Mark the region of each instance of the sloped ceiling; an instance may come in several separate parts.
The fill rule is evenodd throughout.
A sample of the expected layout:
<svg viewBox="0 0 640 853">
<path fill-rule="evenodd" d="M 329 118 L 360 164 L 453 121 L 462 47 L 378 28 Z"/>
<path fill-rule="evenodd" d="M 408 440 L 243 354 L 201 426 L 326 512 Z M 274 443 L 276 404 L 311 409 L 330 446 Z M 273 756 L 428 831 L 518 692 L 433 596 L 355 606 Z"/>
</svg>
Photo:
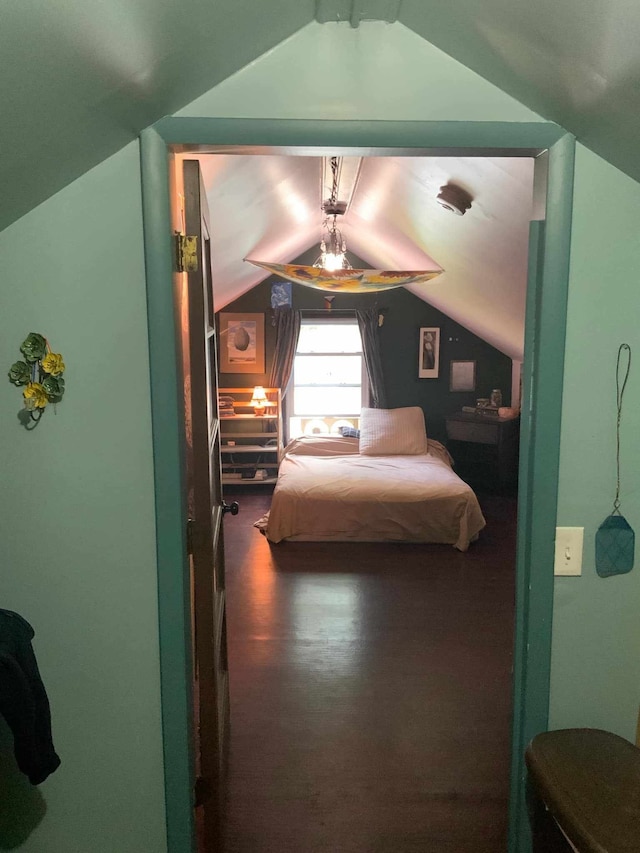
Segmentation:
<svg viewBox="0 0 640 853">
<path fill-rule="evenodd" d="M 179 109 L 297 31 L 314 18 L 314 0 L 91 0 L 4 0 L 0 11 L 0 230 L 132 140 L 144 128 Z"/>
<path fill-rule="evenodd" d="M 534 0 L 516 3 L 508 0 L 356 0 L 276 0 L 107 0 L 58 0 L 50 4 L 29 0 L 4 0 L 0 33 L 0 187 L 0 230 L 136 137 L 143 128 L 185 105 L 315 19 L 326 20 L 331 15 L 357 25 L 361 19 L 398 20 L 547 119 L 554 120 L 578 136 L 583 143 L 640 181 L 640 4 L 635 0 Z"/>
<path fill-rule="evenodd" d="M 514 359 L 522 359 L 529 223 L 532 199 L 533 161 L 527 158 L 389 157 L 364 157 L 347 212 L 339 221 L 349 249 L 374 269 L 431 269 L 432 259 L 446 271 L 431 282 L 408 288 Z M 289 263 L 308 249 L 318 248 L 321 234 L 321 202 L 326 195 L 321 188 L 322 159 L 310 157 L 214 154 L 200 157 L 211 214 L 215 307 L 218 311 L 266 277 L 265 271 L 243 261 L 246 257 L 277 263 Z M 470 210 L 460 217 L 440 207 L 436 198 L 442 186 L 450 183 L 464 188 L 473 198 Z"/>
<path fill-rule="evenodd" d="M 636 180 L 640 180 L 640 4 L 635 0 L 532 0 L 526 3 L 509 0 L 427 0 L 403 0 L 399 19 L 411 29 L 544 117 L 559 124 L 571 132 L 584 144 Z"/>
</svg>

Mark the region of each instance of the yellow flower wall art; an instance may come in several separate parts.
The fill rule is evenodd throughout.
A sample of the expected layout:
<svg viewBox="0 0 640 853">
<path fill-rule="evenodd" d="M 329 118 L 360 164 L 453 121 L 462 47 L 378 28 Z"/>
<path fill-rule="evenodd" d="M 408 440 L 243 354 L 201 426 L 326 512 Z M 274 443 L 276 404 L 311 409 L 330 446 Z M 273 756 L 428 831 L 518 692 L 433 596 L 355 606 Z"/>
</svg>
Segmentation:
<svg viewBox="0 0 640 853">
<path fill-rule="evenodd" d="M 42 360 L 42 367 L 44 371 L 55 377 L 59 376 L 65 371 L 65 365 L 61 354 L 57 354 L 50 351 Z"/>
<path fill-rule="evenodd" d="M 37 424 L 49 403 L 57 403 L 62 399 L 65 389 L 65 380 L 61 377 L 66 368 L 62 355 L 51 351 L 48 341 L 41 334 L 31 332 L 19 347 L 24 359 L 14 363 L 7 373 L 12 384 L 23 388 L 24 408 L 19 417 L 24 426 L 30 429 Z"/>
<path fill-rule="evenodd" d="M 25 400 L 25 405 L 28 410 L 32 411 L 35 409 L 44 409 L 48 403 L 47 395 L 42 385 L 36 382 L 30 382 L 22 393 Z"/>
</svg>

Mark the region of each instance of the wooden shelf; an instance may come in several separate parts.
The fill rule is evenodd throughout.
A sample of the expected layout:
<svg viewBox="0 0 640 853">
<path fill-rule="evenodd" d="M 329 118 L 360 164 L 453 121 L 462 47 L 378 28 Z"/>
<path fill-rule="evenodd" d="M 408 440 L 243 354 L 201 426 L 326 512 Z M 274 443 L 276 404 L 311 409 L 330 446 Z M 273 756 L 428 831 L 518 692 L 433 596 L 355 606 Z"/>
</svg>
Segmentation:
<svg viewBox="0 0 640 853">
<path fill-rule="evenodd" d="M 275 388 L 265 388 L 266 395 L 273 405 L 266 410 L 264 415 L 256 416 L 250 403 L 253 393 L 253 386 L 242 388 L 218 388 L 219 396 L 233 397 L 235 414 L 219 418 L 220 430 L 223 484 L 241 486 L 275 483 L 283 446 L 282 431 L 281 400 L 280 390 Z M 269 476 L 263 478 L 242 478 L 236 475 L 252 469 L 265 470 Z M 227 445 L 228 440 L 235 442 L 232 446 Z M 255 428 L 251 429 L 251 422 L 255 422 Z M 267 441 L 274 442 L 266 446 Z"/>
<path fill-rule="evenodd" d="M 277 481 L 277 477 L 257 478 L 247 478 L 243 479 L 238 477 L 230 477 L 223 474 L 222 477 L 221 482 L 227 485 L 247 486 L 248 485 L 274 485 Z"/>
<path fill-rule="evenodd" d="M 226 445 L 221 445 L 221 453 L 226 453 L 230 454 L 237 453 L 255 453 L 259 454 L 266 453 L 278 453 L 279 451 L 278 447 L 273 445 L 269 446 L 248 444 L 237 444 L 232 446 Z"/>
<path fill-rule="evenodd" d="M 232 416 L 223 416 L 220 418 L 221 424 L 241 420 L 251 420 L 255 421 L 262 420 L 276 420 L 277 416 L 274 414 L 265 415 L 245 414 L 237 414 Z"/>
</svg>

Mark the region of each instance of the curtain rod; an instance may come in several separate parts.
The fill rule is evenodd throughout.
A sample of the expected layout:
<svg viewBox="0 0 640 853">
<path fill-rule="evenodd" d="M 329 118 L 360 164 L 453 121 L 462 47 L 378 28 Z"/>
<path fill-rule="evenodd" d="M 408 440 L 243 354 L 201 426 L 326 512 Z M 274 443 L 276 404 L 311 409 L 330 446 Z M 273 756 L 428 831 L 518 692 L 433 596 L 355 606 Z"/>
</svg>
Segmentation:
<svg viewBox="0 0 640 853">
<path fill-rule="evenodd" d="M 331 314 L 344 313 L 355 314 L 356 310 L 355 308 L 351 309 L 343 309 L 309 308 L 305 309 L 299 309 L 301 313 L 327 313 Z"/>
</svg>

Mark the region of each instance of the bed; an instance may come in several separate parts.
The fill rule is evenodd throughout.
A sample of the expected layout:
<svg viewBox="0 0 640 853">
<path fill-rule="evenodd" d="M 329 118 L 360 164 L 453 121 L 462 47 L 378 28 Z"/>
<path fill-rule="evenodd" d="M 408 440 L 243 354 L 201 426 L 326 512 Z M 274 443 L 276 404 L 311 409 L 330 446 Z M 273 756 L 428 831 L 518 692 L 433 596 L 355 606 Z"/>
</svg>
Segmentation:
<svg viewBox="0 0 640 853">
<path fill-rule="evenodd" d="M 409 407 L 415 425 L 406 430 L 406 410 L 362 410 L 360 439 L 337 436 L 307 436 L 292 440 L 285 449 L 269 513 L 255 524 L 272 543 L 286 541 L 387 541 L 449 544 L 464 552 L 476 538 L 485 523 L 475 492 L 453 472 L 451 458 L 443 445 L 426 437 L 422 410 Z M 372 442 L 368 423 L 379 422 L 386 412 L 402 414 L 390 417 L 392 422 L 381 442 L 379 428 Z M 367 419 L 368 411 L 375 413 Z"/>
</svg>

